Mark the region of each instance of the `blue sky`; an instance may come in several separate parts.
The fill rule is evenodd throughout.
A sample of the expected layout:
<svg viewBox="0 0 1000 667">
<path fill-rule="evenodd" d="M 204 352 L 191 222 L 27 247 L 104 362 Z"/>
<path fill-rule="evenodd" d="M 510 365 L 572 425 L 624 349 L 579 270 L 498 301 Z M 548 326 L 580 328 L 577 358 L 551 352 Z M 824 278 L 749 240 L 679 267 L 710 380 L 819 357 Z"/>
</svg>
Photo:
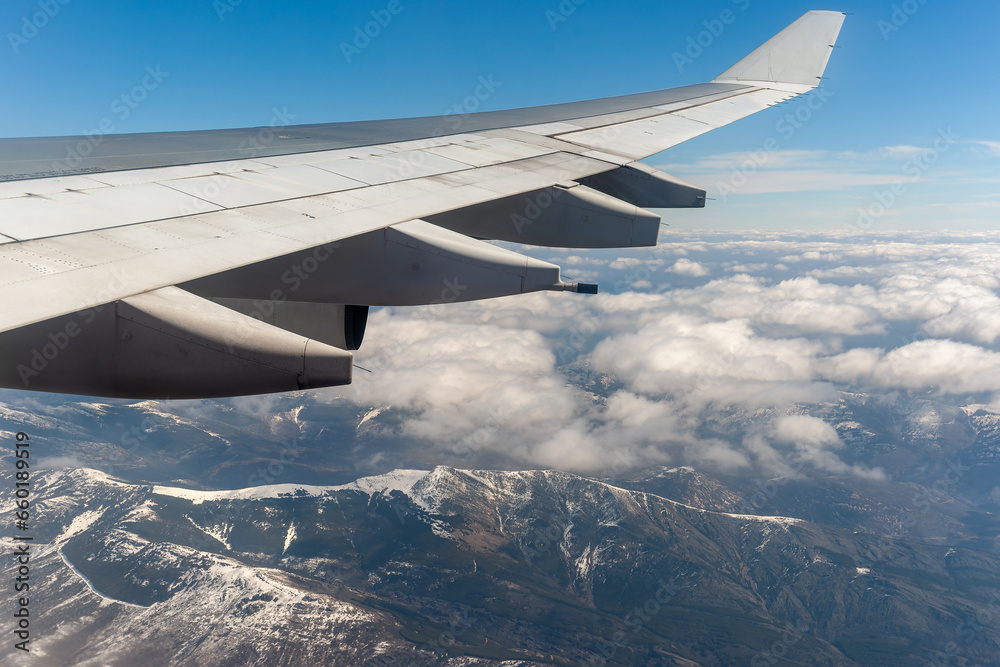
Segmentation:
<svg viewBox="0 0 1000 667">
<path fill-rule="evenodd" d="M 707 188 L 715 199 L 705 211 L 667 212 L 673 227 L 812 229 L 996 229 L 1000 205 L 1000 133 L 995 124 L 1000 95 L 993 69 L 1000 56 L 996 35 L 1000 14 L 998 3 L 925 1 L 766 2 L 759 0 L 715 0 L 692 3 L 653 1 L 615 3 L 605 0 L 522 2 L 413 2 L 406 0 L 349 3 L 216 0 L 180 3 L 36 0 L 9 0 L 0 7 L 0 71 L 2 136 L 79 135 L 111 117 L 116 133 L 251 126 L 269 123 L 276 108 L 305 123 L 443 114 L 469 97 L 484 77 L 499 84 L 479 109 L 500 109 L 630 93 L 708 81 L 806 11 L 825 8 L 851 12 L 827 74 L 828 97 L 809 120 L 761 163 L 754 163 L 734 193 L 723 188 L 776 131 L 775 124 L 798 103 L 761 113 L 648 160 Z M 386 23 L 368 44 L 354 42 L 358 29 L 373 19 L 372 11 Z M 914 164 L 943 132 L 954 138 L 945 151 L 933 151 L 933 164 Z M 701 36 L 705 49 L 680 67 L 676 56 Z M 702 35 L 726 10 L 732 20 L 717 35 Z M 882 211 L 877 203 L 895 184 L 904 186 Z M 879 213 L 860 223 L 860 210 Z"/>
</svg>

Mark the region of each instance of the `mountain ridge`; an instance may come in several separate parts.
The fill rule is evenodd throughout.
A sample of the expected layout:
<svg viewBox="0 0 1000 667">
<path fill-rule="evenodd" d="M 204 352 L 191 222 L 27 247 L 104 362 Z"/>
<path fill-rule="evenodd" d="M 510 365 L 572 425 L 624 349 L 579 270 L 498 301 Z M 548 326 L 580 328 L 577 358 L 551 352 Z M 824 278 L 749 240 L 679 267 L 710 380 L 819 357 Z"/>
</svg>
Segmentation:
<svg viewBox="0 0 1000 667">
<path fill-rule="evenodd" d="M 970 594 L 969 586 L 1000 588 L 1000 557 L 957 548 L 889 541 L 799 519 L 711 512 L 661 496 L 563 472 L 462 470 L 441 465 L 429 471 L 403 471 L 324 488 L 321 496 L 295 492 L 306 485 L 270 485 L 243 496 L 240 490 L 209 492 L 128 483 L 86 468 L 38 474 L 39 549 L 34 558 L 45 580 L 61 583 L 38 599 L 39 609 L 62 610 L 39 628 L 38 646 L 48 657 L 66 656 L 79 664 L 112 664 L 139 659 L 150 665 L 259 660 L 284 664 L 308 659 L 334 665 L 383 660 L 387 664 L 742 664 L 780 648 L 788 664 L 857 665 L 877 656 L 883 664 L 913 664 L 954 631 L 964 616 L 989 609 L 989 598 Z M 996 656 L 996 642 L 983 633 L 964 645 L 970 658 Z M 349 650 L 323 641 L 326 636 L 350 637 Z M 935 605 L 919 612 L 932 592 Z"/>
</svg>

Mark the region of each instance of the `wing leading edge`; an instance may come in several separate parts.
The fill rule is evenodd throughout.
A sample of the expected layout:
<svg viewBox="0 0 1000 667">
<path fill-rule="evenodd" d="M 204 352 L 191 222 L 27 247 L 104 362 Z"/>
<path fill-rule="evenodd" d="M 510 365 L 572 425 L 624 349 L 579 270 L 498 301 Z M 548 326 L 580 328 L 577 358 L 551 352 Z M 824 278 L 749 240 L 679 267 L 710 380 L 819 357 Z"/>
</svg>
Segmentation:
<svg viewBox="0 0 1000 667">
<path fill-rule="evenodd" d="M 110 396 L 176 398 L 282 391 L 350 382 L 350 353 L 360 342 L 367 305 L 409 305 L 478 299 L 540 290 L 595 291 L 561 281 L 559 268 L 482 242 L 491 239 L 561 247 L 630 247 L 655 245 L 660 219 L 643 208 L 704 207 L 706 192 L 637 161 L 817 87 L 845 17 L 843 13 L 811 11 L 710 83 L 618 98 L 469 116 L 458 133 L 448 133 L 433 119 L 280 128 L 281 140 L 248 154 L 234 141 L 251 131 L 115 136 L 86 160 L 66 161 L 67 139 L 0 140 L 0 289 L 7 307 L 0 317 L 0 386 Z"/>
</svg>

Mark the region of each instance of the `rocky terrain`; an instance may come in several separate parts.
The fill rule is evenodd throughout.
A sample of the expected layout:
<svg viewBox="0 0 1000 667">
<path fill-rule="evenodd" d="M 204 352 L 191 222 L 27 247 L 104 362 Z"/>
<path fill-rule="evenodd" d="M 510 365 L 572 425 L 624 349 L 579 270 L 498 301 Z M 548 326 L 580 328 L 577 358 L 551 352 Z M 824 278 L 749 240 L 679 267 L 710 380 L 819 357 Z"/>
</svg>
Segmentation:
<svg viewBox="0 0 1000 667">
<path fill-rule="evenodd" d="M 200 491 L 175 486 L 131 484 L 89 468 L 48 472 L 36 478 L 35 610 L 34 664 L 125 665 L 196 664 L 677 664 L 910 665 L 953 645 L 961 649 L 961 665 L 990 664 L 999 651 L 994 629 L 968 621 L 1000 615 L 1000 557 L 969 548 L 933 545 L 821 525 L 793 517 L 751 515 L 702 509 L 649 492 L 556 472 L 465 471 L 440 466 L 431 471 L 403 470 L 338 486 L 275 485 L 228 491 Z M 672 486 L 691 495 L 715 483 L 689 470 L 662 470 L 629 486 Z"/>
<path fill-rule="evenodd" d="M 357 665 L 486 665 L 585 664 L 642 665 L 993 665 L 1000 655 L 1000 525 L 996 517 L 1000 417 L 979 405 L 949 406 L 926 398 L 843 393 L 817 413 L 837 430 L 845 461 L 886 471 L 884 478 L 821 474 L 807 468 L 773 478 L 729 475 L 686 467 L 656 467 L 590 476 L 542 470 L 511 470 L 497 453 L 494 470 L 471 469 L 460 450 L 442 465 L 395 429 L 399 411 L 287 397 L 258 411 L 226 401 L 193 404 L 20 402 L 1 406 L 6 441 L 18 430 L 30 431 L 33 449 L 32 654 L 2 652 L 3 664 L 69 665 Z M 733 410 L 704 425 L 707 438 L 743 433 L 766 414 Z M 13 457 L 7 455 L 0 483 L 13 489 Z M 8 522 L 0 533 L 9 545 L 15 531 Z M 16 562 L 7 559 L 3 576 L 13 577 Z M 15 508 L 6 494 L 5 517 Z"/>
</svg>

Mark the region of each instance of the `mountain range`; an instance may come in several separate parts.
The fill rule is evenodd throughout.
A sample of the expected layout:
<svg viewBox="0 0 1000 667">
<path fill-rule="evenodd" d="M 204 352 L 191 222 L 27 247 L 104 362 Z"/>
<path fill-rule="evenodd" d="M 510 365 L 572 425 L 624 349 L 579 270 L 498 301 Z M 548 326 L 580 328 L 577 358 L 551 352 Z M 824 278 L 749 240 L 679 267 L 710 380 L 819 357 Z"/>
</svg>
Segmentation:
<svg viewBox="0 0 1000 667">
<path fill-rule="evenodd" d="M 34 454 L 33 665 L 301 665 L 590 665 L 993 665 L 1000 655 L 1000 526 L 996 518 L 1000 418 L 979 404 L 949 405 L 929 398 L 841 393 L 839 401 L 813 408 L 840 436 L 844 461 L 886 474 L 867 476 L 822 474 L 806 468 L 771 477 L 663 466 L 590 474 L 516 469 L 496 451 L 470 460 L 458 450 L 449 459 L 398 433 L 399 410 L 287 398 L 258 411 L 227 401 L 193 404 L 20 402 L 0 406 L 4 424 L 30 432 Z M 735 437 L 770 414 L 733 409 L 704 424 L 706 438 Z M 12 464 L 0 476 L 12 488 Z M 7 652 L 3 664 L 24 664 Z"/>
</svg>

